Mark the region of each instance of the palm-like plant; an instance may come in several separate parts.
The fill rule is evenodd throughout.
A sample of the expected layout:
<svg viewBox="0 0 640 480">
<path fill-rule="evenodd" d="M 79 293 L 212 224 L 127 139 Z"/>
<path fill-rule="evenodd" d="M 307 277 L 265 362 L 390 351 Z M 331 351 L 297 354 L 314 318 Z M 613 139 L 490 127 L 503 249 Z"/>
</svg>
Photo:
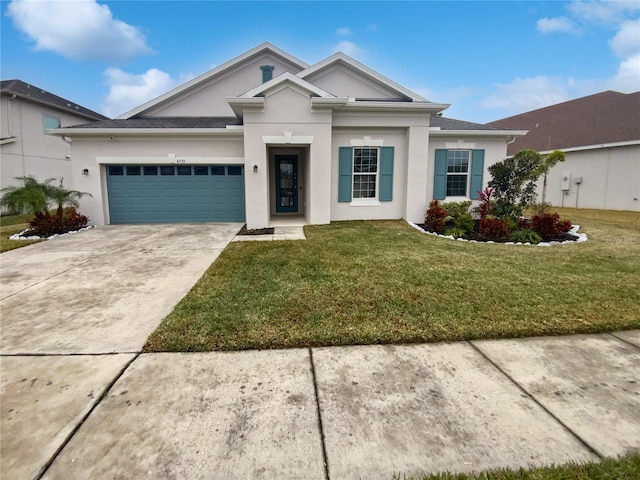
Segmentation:
<svg viewBox="0 0 640 480">
<path fill-rule="evenodd" d="M 91 196 L 91 194 L 86 192 L 82 192 L 75 190 L 68 190 L 63 185 L 63 178 L 60 178 L 59 185 L 52 185 L 51 182 L 55 179 L 48 179 L 45 183 L 45 194 L 48 200 L 58 207 L 57 208 L 56 216 L 61 219 L 63 215 L 63 207 L 78 207 L 80 199 L 85 196 Z"/>
<path fill-rule="evenodd" d="M 15 178 L 23 183 L 19 186 L 12 186 L 6 187 L 1 190 L 3 195 L 0 201 L 0 206 L 4 207 L 13 213 L 25 213 L 32 214 L 47 211 L 48 201 L 46 190 L 46 183 L 40 183 L 34 177 L 28 176 L 24 176 Z"/>
<path fill-rule="evenodd" d="M 63 185 L 63 178 L 59 178 L 59 184 L 54 186 L 53 182 L 57 179 L 51 178 L 40 182 L 32 176 L 15 177 L 22 182 L 22 186 L 10 186 L 2 189 L 3 196 L 0 202 L 0 206 L 4 207 L 13 212 L 34 214 L 47 212 L 50 204 L 57 206 L 57 217 L 62 219 L 63 213 L 63 208 L 66 206 L 78 207 L 78 200 L 85 196 L 91 196 L 89 193 L 66 189 Z"/>
</svg>

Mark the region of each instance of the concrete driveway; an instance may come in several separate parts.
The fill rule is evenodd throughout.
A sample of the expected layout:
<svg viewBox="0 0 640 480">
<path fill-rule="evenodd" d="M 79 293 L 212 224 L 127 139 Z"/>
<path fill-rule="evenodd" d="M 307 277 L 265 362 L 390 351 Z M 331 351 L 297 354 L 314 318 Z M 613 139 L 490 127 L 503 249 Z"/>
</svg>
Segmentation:
<svg viewBox="0 0 640 480">
<path fill-rule="evenodd" d="M 189 224 L 178 225 L 104 226 L 4 253 L 0 257 L 0 301 L 2 320 L 0 328 L 1 424 L 0 438 L 1 478 L 37 478 L 58 451 L 142 349 L 147 337 L 195 283 L 240 229 L 241 224 Z"/>
<path fill-rule="evenodd" d="M 188 291 L 240 229 L 241 224 L 189 224 L 173 225 L 105 226 L 1 254 L 0 288 L 2 317 L 0 350 L 4 354 L 90 354 L 139 352 L 148 336 Z"/>
</svg>

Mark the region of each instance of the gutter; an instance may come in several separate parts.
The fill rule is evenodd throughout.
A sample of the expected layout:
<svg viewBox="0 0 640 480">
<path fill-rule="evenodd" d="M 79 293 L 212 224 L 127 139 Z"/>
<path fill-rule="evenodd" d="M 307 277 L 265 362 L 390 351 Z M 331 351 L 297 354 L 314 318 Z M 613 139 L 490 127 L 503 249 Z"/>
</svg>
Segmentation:
<svg viewBox="0 0 640 480">
<path fill-rule="evenodd" d="M 66 128 L 49 130 L 48 134 L 66 137 L 97 136 L 101 137 L 126 136 L 142 136 L 147 135 L 164 136 L 168 135 L 187 136 L 207 136 L 218 135 L 222 136 L 229 135 L 238 136 L 244 134 L 242 126 L 232 126 L 235 128 Z"/>
</svg>

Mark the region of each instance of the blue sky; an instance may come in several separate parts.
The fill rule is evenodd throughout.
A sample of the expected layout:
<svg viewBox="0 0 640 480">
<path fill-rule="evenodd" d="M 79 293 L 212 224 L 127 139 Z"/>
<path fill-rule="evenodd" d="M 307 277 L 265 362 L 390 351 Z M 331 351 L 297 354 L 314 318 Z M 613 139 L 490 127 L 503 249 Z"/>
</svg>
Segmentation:
<svg viewBox="0 0 640 480">
<path fill-rule="evenodd" d="M 1 0 L 1 79 L 18 78 L 113 118 L 222 63 L 267 40 L 311 65 L 340 50 L 432 101 L 452 104 L 445 116 L 481 123 L 610 89 L 628 93 L 640 90 L 640 1 L 539 1 L 499 2 L 419 1 L 299 2 L 191 1 Z"/>
</svg>

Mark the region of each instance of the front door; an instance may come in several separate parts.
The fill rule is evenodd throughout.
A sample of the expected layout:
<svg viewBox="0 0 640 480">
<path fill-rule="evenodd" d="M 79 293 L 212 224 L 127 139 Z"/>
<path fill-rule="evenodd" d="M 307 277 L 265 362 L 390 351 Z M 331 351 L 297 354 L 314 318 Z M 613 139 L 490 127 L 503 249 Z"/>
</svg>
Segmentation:
<svg viewBox="0 0 640 480">
<path fill-rule="evenodd" d="M 281 213 L 298 213 L 298 155 L 275 155 L 276 173 L 276 212 Z"/>
</svg>

